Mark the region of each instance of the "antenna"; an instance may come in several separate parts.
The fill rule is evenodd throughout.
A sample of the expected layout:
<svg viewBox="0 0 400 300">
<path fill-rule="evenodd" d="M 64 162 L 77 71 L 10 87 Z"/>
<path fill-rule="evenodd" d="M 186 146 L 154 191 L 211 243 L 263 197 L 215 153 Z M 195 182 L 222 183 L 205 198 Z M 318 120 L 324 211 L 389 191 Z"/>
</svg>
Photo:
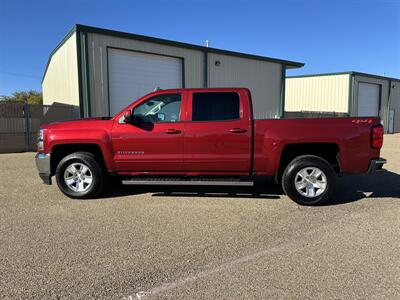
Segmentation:
<svg viewBox="0 0 400 300">
<path fill-rule="evenodd" d="M 205 40 L 206 46 L 207 47 L 209 47 L 210 43 L 211 42 L 207 39 Z"/>
</svg>

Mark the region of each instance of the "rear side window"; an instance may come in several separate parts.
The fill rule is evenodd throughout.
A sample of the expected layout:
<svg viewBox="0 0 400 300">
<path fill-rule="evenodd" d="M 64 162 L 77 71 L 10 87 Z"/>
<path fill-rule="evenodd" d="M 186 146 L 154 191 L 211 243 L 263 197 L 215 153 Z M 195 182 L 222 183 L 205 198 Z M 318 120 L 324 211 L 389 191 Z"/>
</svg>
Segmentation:
<svg viewBox="0 0 400 300">
<path fill-rule="evenodd" d="M 239 119 L 240 113 L 240 103 L 239 94 L 232 92 L 212 92 L 208 93 L 194 93 L 192 103 L 192 121 L 217 121 Z"/>
</svg>

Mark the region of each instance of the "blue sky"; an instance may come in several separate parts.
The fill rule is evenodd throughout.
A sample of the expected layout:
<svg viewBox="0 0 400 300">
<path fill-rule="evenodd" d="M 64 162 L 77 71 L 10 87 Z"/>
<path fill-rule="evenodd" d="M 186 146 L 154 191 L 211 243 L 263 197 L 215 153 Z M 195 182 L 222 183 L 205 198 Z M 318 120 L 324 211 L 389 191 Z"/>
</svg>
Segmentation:
<svg viewBox="0 0 400 300">
<path fill-rule="evenodd" d="M 305 67 L 288 72 L 288 75 L 345 71 L 352 70 L 400 78 L 400 0 L 284 0 L 268 1 L 234 0 L 172 0 L 110 1 L 100 0 L 92 1 L 78 0 L 52 1 L 46 0 L 40 1 L 0 0 L 0 95 L 8 95 L 17 90 L 37 89 L 41 91 L 41 80 L 49 54 L 71 28 L 77 23 L 203 45 L 205 39 L 210 39 L 212 47 L 297 61 L 306 63 Z"/>
</svg>

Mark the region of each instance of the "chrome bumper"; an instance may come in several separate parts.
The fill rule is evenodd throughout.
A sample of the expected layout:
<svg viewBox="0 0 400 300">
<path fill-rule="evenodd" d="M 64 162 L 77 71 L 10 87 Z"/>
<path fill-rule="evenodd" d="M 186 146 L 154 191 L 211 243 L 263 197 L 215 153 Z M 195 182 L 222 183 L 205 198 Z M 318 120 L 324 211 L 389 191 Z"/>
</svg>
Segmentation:
<svg viewBox="0 0 400 300">
<path fill-rule="evenodd" d="M 50 158 L 50 154 L 44 153 L 37 153 L 35 157 L 36 166 L 39 173 L 39 175 L 45 184 L 52 184 L 51 179 L 51 175 Z"/>
<path fill-rule="evenodd" d="M 376 158 L 378 159 L 373 159 L 371 160 L 369 168 L 367 173 L 370 174 L 381 171 L 383 171 L 383 169 L 382 168 L 385 163 L 387 163 L 387 160 L 383 158 Z"/>
</svg>

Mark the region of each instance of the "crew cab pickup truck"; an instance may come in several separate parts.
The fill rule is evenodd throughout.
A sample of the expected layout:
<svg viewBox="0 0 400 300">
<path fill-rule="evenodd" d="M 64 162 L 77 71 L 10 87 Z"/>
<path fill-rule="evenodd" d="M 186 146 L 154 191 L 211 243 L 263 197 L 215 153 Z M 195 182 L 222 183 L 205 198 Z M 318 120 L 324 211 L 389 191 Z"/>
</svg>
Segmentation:
<svg viewBox="0 0 400 300">
<path fill-rule="evenodd" d="M 51 177 L 55 175 L 59 189 L 66 195 L 73 198 L 88 198 L 98 196 L 110 178 L 118 176 L 123 184 L 186 185 L 224 185 L 251 186 L 258 177 L 274 177 L 276 181 L 282 184 L 283 190 L 292 200 L 304 205 L 316 205 L 328 200 L 334 193 L 337 174 L 370 173 L 381 169 L 386 160 L 379 157 L 383 141 L 383 128 L 378 117 L 368 117 L 253 120 L 251 93 L 247 88 L 215 88 L 210 89 L 178 89 L 157 91 L 149 94 L 136 101 L 111 118 L 95 118 L 61 122 L 45 125 L 40 129 L 36 162 L 40 176 L 46 184 L 51 184 Z"/>
</svg>

